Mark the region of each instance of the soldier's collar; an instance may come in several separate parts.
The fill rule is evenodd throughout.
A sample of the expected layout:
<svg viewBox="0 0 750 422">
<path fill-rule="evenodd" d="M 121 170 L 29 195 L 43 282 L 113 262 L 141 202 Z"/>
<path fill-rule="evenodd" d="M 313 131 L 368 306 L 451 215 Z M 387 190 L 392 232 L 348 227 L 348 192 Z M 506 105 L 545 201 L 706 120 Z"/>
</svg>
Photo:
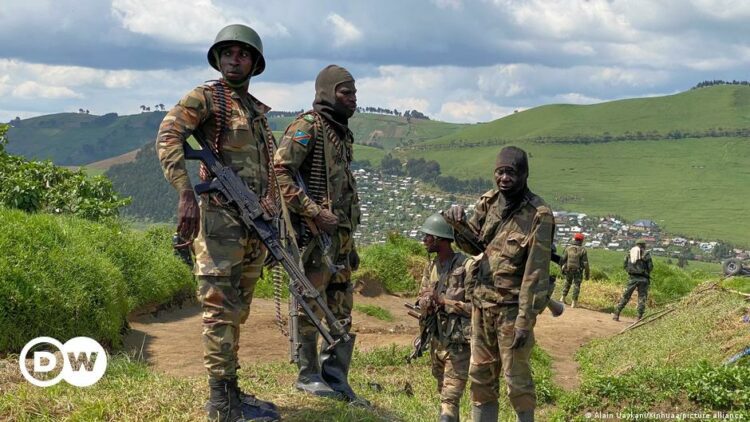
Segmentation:
<svg viewBox="0 0 750 422">
<path fill-rule="evenodd" d="M 248 97 L 250 100 L 250 104 L 253 108 L 256 115 L 267 114 L 271 109 L 270 107 L 260 101 L 252 95 L 248 93 Z M 232 97 L 242 103 L 242 100 L 240 96 L 236 91 L 232 90 L 231 93 Z"/>
</svg>

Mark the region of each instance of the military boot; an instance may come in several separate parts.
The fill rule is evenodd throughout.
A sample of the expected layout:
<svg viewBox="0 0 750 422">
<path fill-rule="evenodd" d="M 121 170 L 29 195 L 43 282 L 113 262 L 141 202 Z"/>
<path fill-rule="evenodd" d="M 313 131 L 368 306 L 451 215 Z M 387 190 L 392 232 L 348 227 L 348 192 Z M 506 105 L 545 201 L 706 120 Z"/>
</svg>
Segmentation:
<svg viewBox="0 0 750 422">
<path fill-rule="evenodd" d="M 295 388 L 301 391 L 321 397 L 330 398 L 340 398 L 338 393 L 331 388 L 322 378 L 318 355 L 317 332 L 305 335 L 300 335 L 301 346 L 299 352 L 299 359 L 298 364 L 299 372 L 297 381 L 295 383 Z"/>
<path fill-rule="evenodd" d="M 619 321 L 619 311 L 615 311 L 613 314 L 612 320 L 613 319 L 615 321 Z"/>
<path fill-rule="evenodd" d="M 209 378 L 209 383 L 210 393 L 209 400 L 205 406 L 208 420 L 212 422 L 242 422 L 246 421 L 241 410 L 240 402 L 232 384 L 232 380 L 225 379 Z M 236 377 L 233 381 L 236 385 Z"/>
<path fill-rule="evenodd" d="M 498 409 L 499 407 L 498 402 L 490 402 L 479 405 L 473 404 L 472 407 L 472 422 L 498 422 Z"/>
<path fill-rule="evenodd" d="M 517 418 L 517 422 L 534 422 L 534 410 L 530 410 L 526 411 L 516 412 Z"/>
<path fill-rule="evenodd" d="M 356 335 L 350 333 L 350 341 L 346 342 L 341 341 L 336 344 L 332 351 L 323 351 L 321 354 L 321 372 L 323 380 L 335 391 L 352 404 L 364 407 L 370 407 L 370 402 L 357 396 L 349 384 L 348 379 L 348 374 L 352 356 Z M 330 345 L 325 341 L 323 341 L 323 350 L 327 349 Z"/>
<path fill-rule="evenodd" d="M 238 385 L 236 377 L 235 379 L 230 380 L 231 388 L 237 400 L 240 404 L 241 412 L 246 421 L 268 422 L 279 421 L 280 417 L 276 405 L 270 402 L 257 399 L 255 396 L 242 392 Z"/>
<path fill-rule="evenodd" d="M 441 403 L 441 412 L 438 422 L 459 422 L 459 410 L 458 406 L 446 403 Z"/>
</svg>

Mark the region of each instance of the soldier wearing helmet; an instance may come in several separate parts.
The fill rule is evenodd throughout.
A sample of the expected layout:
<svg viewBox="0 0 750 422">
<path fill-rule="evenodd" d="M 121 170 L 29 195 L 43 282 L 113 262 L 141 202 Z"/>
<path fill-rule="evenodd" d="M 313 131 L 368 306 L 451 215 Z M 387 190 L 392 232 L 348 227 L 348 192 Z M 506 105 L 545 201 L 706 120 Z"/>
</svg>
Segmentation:
<svg viewBox="0 0 750 422">
<path fill-rule="evenodd" d="M 191 90 L 167 113 L 160 126 L 156 141 L 156 149 L 165 177 L 179 194 L 177 231 L 182 238 L 191 241 L 195 258 L 194 273 L 197 277 L 198 297 L 203 309 L 204 364 L 208 371 L 210 394 L 206 409 L 210 420 L 232 421 L 253 420 L 277 420 L 279 416 L 275 405 L 256 398 L 239 390 L 237 379 L 240 325 L 246 322 L 255 287 L 266 256 L 266 249 L 257 234 L 240 225 L 236 210 L 224 204 L 219 194 L 204 194 L 197 200 L 184 162 L 183 143 L 192 135 L 202 138 L 218 155 L 225 165 L 234 169 L 252 191 L 258 194 L 264 209 L 270 216 L 277 216 L 281 207 L 279 189 L 272 172 L 275 143 L 265 115 L 270 109 L 248 92 L 250 78 L 262 73 L 265 68 L 262 43 L 258 34 L 250 27 L 238 24 L 227 26 L 219 32 L 207 53 L 209 65 L 221 73 L 220 78 Z M 207 169 L 201 166 L 200 178 L 207 181 L 210 176 Z"/>
<path fill-rule="evenodd" d="M 437 312 L 437 332 L 433 333 L 430 348 L 432 372 L 437 381 L 437 388 L 441 398 L 440 422 L 458 421 L 460 400 L 467 382 L 470 358 L 471 314 L 472 265 L 475 261 L 459 252 L 454 252 L 452 248 L 454 237 L 453 229 L 439 212 L 427 218 L 421 228 L 424 246 L 429 254 L 435 253 L 436 257 L 426 265 L 423 273 L 418 301 L 422 314 Z"/>
<path fill-rule="evenodd" d="M 561 270 L 566 279 L 562 292 L 560 300 L 563 304 L 572 284 L 573 287 L 571 308 L 576 308 L 579 296 L 580 288 L 583 278 L 590 279 L 590 271 L 586 248 L 582 244 L 584 236 L 581 232 L 574 235 L 573 243 L 566 247 L 561 258 Z"/>
<path fill-rule="evenodd" d="M 613 320 L 619 321 L 619 315 L 630 299 L 634 291 L 638 291 L 637 320 L 641 319 L 645 311 L 646 304 L 650 282 L 650 274 L 653 269 L 653 263 L 649 251 L 646 250 L 646 243 L 644 239 L 638 239 L 625 257 L 623 267 L 628 274 L 629 281 L 613 314 Z"/>
</svg>

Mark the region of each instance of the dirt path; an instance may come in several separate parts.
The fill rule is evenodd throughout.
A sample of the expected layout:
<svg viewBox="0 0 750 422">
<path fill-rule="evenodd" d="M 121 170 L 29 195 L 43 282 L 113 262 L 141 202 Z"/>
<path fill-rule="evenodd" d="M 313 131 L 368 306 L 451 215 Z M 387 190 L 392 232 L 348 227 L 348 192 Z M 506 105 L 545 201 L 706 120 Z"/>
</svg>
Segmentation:
<svg viewBox="0 0 750 422">
<path fill-rule="evenodd" d="M 177 376 L 199 376 L 205 374 L 202 363 L 201 330 L 200 308 L 197 304 L 160 313 L 156 316 L 144 315 L 131 320 L 132 329 L 125 340 L 126 348 L 139 354 L 157 370 Z M 580 346 L 592 339 L 610 336 L 625 328 L 629 321 L 615 322 L 606 314 L 578 308 L 572 309 L 568 307 L 560 318 L 552 318 L 547 311 L 539 317 L 535 330 L 538 344 L 552 356 L 556 382 L 565 389 L 574 389 L 579 383 L 574 355 Z M 418 331 L 417 321 L 406 314 L 403 304 L 407 300 L 396 296 L 384 295 L 373 298 L 355 295 L 355 303 L 375 305 L 389 310 L 396 320 L 392 322 L 386 322 L 354 311 L 353 332 L 357 333 L 357 349 L 364 351 L 388 344 L 409 345 Z M 288 358 L 288 340 L 279 331 L 275 323 L 274 303 L 269 300 L 255 299 L 252 305 L 250 320 L 241 330 L 240 347 L 240 361 L 249 364 L 257 362 L 285 362 Z M 281 312 L 286 312 L 284 305 Z"/>
</svg>

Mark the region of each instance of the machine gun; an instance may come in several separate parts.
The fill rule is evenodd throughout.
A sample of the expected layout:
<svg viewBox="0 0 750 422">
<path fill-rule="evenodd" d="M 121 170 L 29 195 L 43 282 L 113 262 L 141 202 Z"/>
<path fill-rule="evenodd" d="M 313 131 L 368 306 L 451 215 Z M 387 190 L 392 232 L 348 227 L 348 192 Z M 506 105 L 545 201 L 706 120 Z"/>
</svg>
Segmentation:
<svg viewBox="0 0 750 422">
<path fill-rule="evenodd" d="M 433 335 L 438 331 L 438 313 L 436 309 L 423 315 L 421 312 L 421 308 L 415 304 L 406 303 L 403 305 L 409 309 L 408 314 L 420 321 L 420 332 L 418 336 L 416 336 L 413 342 L 414 349 L 411 354 L 406 357 L 407 363 L 422 356 L 424 351 L 428 349 Z"/>
<path fill-rule="evenodd" d="M 214 177 L 212 180 L 195 185 L 195 192 L 199 194 L 211 192 L 220 192 L 226 201 L 238 211 L 241 223 L 248 229 L 255 232 L 266 247 L 272 258 L 281 264 L 289 276 L 289 290 L 293 300 L 303 311 L 328 343 L 330 351 L 341 341 L 348 342 L 351 338 L 344 329 L 340 321 L 336 319 L 319 293 L 305 275 L 301 267 L 298 250 L 292 242 L 285 248 L 278 230 L 265 215 L 258 197 L 232 169 L 221 162 L 198 134 L 194 132 L 194 137 L 201 149 L 195 149 L 187 142 L 183 143 L 185 158 L 201 161 Z M 329 328 L 341 337 L 335 341 L 331 334 L 317 317 L 307 302 L 308 298 L 314 301 L 323 312 Z M 300 344 L 294 333 L 290 333 L 292 363 L 298 361 Z M 298 318 L 296 306 L 290 313 L 290 320 Z"/>
<path fill-rule="evenodd" d="M 448 219 L 445 219 L 448 224 L 452 226 L 455 231 L 468 243 L 472 250 L 468 252 L 474 255 L 477 255 L 484 252 L 486 247 L 476 236 L 464 222 L 459 222 Z M 550 276 L 548 294 L 548 298 L 547 307 L 550 311 L 553 317 L 559 317 L 564 311 L 565 305 L 553 299 L 552 295 L 554 291 L 556 279 L 554 276 Z M 551 260 L 561 266 L 561 258 L 556 252 L 554 245 L 552 245 Z M 443 211 L 440 211 L 441 215 L 445 218 Z"/>
</svg>

